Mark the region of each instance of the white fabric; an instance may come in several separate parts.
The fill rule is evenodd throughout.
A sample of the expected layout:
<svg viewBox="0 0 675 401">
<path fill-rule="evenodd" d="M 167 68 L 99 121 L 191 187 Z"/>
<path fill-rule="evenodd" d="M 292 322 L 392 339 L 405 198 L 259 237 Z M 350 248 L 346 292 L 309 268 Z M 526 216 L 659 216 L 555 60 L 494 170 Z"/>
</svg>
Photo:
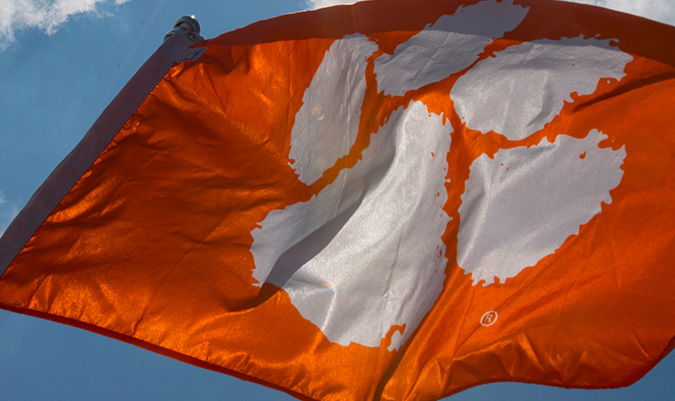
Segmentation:
<svg viewBox="0 0 675 401">
<path fill-rule="evenodd" d="M 333 166 L 338 159 L 347 154 L 353 145 L 357 135 L 366 86 L 365 78 L 366 60 L 377 48 L 376 44 L 367 40 L 364 35 L 354 34 L 334 42 L 314 76 L 309 88 L 303 96 L 303 105 L 296 116 L 292 132 L 290 158 L 295 161 L 290 164 L 296 170 L 300 181 L 308 185 L 320 178 L 325 170 Z"/>
<path fill-rule="evenodd" d="M 512 0 L 505 0 L 500 3 L 485 1 L 473 5 L 459 7 L 455 14 L 443 16 L 433 24 L 397 47 L 393 55 L 384 54 L 375 60 L 374 69 L 380 90 L 386 95 L 399 96 L 411 90 L 415 90 L 448 77 L 467 68 L 476 61 L 486 45 L 519 25 L 525 17 L 529 8 L 514 5 Z"/>
<path fill-rule="evenodd" d="M 492 284 L 497 276 L 501 283 L 558 249 L 569 236 L 578 234 L 580 227 L 601 211 L 602 202 L 610 204 L 612 200 L 609 192 L 619 184 L 623 175 L 621 167 L 626 156 L 625 149 L 600 148 L 598 144 L 607 136 L 593 129 L 584 140 L 560 135 L 553 144 L 544 139 L 536 146 L 499 150 L 493 159 L 484 154 L 474 161 L 459 210 L 461 223 L 458 235 L 458 263 L 466 272 L 471 273 L 474 285 L 484 280 L 484 285 Z"/>
<path fill-rule="evenodd" d="M 397 110 L 373 138 L 371 144 L 364 152 L 363 159 L 352 168 L 341 172 L 337 180 L 308 202 L 291 205 L 283 210 L 271 212 L 252 234 L 255 240 L 252 250 L 257 267 L 253 276 L 260 281 L 265 279 L 284 289 L 303 316 L 317 325 L 331 341 L 346 345 L 352 342 L 377 347 L 393 325 L 407 325 L 401 337 L 397 336 L 392 347 L 399 347 L 430 308 L 441 291 L 447 259 L 441 238 L 450 219 L 442 209 L 447 199 L 445 177 L 448 165 L 445 155 L 450 147 L 450 125 L 444 127 L 441 116 L 430 115 L 425 105 L 419 102 L 412 102 L 407 108 Z M 289 248 L 295 255 L 281 258 L 279 253 Z M 269 269 L 279 260 L 284 263 L 274 265 L 272 273 Z M 295 249 L 290 247 L 304 239 Z M 279 270 L 293 273 L 279 274 Z"/>
<path fill-rule="evenodd" d="M 524 43 L 496 53 L 496 57 L 483 60 L 461 77 L 452 88 L 451 96 L 458 114 L 469 128 L 485 133 L 492 131 L 502 134 L 510 140 L 523 139 L 540 130 L 563 110 L 564 102 L 572 102 L 571 94 L 586 95 L 593 93 L 601 79 L 619 79 L 623 77 L 625 65 L 632 60 L 631 56 L 610 45 L 610 40 L 574 38 L 564 38 L 558 41 L 542 40 Z"/>
</svg>

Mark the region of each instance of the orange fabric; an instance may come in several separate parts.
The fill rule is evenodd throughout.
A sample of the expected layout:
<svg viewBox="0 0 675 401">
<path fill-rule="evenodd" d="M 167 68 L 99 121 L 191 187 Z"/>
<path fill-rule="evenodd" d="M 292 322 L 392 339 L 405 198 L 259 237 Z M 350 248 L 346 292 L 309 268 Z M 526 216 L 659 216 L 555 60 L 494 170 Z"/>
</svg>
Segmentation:
<svg viewBox="0 0 675 401">
<path fill-rule="evenodd" d="M 531 6 L 530 12 L 519 28 L 489 46 L 493 52 L 517 42 L 584 35 L 619 39 L 619 48 L 633 56 L 624 79 L 602 82 L 592 95 L 574 97 L 553 122 L 534 136 L 513 142 L 498 134 L 481 135 L 465 127 L 447 94 L 461 74 L 456 74 L 426 89 L 395 98 L 378 93 L 372 69 L 366 71 L 368 87 L 362 114 L 372 118 L 361 124 L 355 147 L 312 186 L 300 183 L 289 165 L 290 132 L 304 92 L 333 41 L 355 31 L 369 35 L 385 50 L 394 48 L 440 16 L 477 1 L 412 1 L 390 0 L 297 14 L 259 23 L 199 44 L 208 49 L 197 62 L 176 64 L 36 232 L 0 279 L 0 306 L 94 330 L 193 363 L 270 385 L 302 398 L 317 400 L 433 400 L 477 384 L 505 380 L 587 388 L 624 386 L 640 378 L 673 347 L 675 233 L 675 137 L 671 106 L 675 98 L 675 28 L 591 7 L 540 0 L 515 2 Z M 400 351 L 387 350 L 394 329 L 379 347 L 335 344 L 299 314 L 284 291 L 269 285 L 254 287 L 251 231 L 270 211 L 310 199 L 359 160 L 371 137 L 394 110 L 412 100 L 423 100 L 434 113 L 442 114 L 454 128 L 452 150 L 447 154 L 450 182 L 461 183 L 468 179 L 470 163 L 480 155 L 567 135 L 579 138 L 595 127 L 610 135 L 604 146 L 627 149 L 623 181 L 612 193 L 613 201 L 554 253 L 501 285 L 475 286 L 455 261 L 462 185 L 448 185 L 447 213 L 453 218 L 444 236 L 449 261 L 443 293 L 411 338 Z M 490 326 L 480 325 L 485 313 L 498 311 L 497 320 Z"/>
</svg>

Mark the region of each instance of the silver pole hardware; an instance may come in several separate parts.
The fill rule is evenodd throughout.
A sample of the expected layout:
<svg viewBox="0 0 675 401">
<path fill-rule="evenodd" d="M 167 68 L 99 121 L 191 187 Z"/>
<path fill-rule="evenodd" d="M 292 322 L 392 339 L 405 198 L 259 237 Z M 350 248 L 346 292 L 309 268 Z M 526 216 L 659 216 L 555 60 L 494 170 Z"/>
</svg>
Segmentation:
<svg viewBox="0 0 675 401">
<path fill-rule="evenodd" d="M 183 16 L 178 19 L 174 24 L 174 29 L 168 32 L 164 37 L 164 42 L 170 37 L 177 33 L 184 33 L 188 39 L 194 42 L 198 41 L 198 36 L 200 32 L 200 25 L 194 16 Z"/>
</svg>

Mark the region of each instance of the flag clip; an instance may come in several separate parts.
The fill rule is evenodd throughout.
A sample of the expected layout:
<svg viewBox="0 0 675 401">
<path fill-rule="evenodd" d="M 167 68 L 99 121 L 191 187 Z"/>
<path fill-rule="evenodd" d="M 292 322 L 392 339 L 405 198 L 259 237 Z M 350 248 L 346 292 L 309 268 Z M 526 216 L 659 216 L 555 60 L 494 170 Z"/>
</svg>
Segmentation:
<svg viewBox="0 0 675 401">
<path fill-rule="evenodd" d="M 206 47 L 203 47 L 199 48 L 189 48 L 184 51 L 178 58 L 176 61 L 178 63 L 190 61 L 196 61 L 207 49 Z"/>
</svg>

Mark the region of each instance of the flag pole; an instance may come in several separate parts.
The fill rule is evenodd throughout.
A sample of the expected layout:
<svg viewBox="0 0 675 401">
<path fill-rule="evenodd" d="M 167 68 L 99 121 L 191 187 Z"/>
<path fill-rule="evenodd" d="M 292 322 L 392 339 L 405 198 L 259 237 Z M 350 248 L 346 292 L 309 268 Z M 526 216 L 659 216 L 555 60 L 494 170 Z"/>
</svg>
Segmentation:
<svg viewBox="0 0 675 401">
<path fill-rule="evenodd" d="M 139 69 L 101 114 L 78 144 L 56 168 L 39 188 L 0 237 L 0 274 L 4 273 L 8 266 L 55 207 L 92 164 L 121 128 L 174 64 L 189 47 L 204 40 L 200 35 L 200 26 L 194 16 L 183 16 L 176 21 L 173 29 L 166 34 L 163 42 L 159 47 Z"/>
</svg>

